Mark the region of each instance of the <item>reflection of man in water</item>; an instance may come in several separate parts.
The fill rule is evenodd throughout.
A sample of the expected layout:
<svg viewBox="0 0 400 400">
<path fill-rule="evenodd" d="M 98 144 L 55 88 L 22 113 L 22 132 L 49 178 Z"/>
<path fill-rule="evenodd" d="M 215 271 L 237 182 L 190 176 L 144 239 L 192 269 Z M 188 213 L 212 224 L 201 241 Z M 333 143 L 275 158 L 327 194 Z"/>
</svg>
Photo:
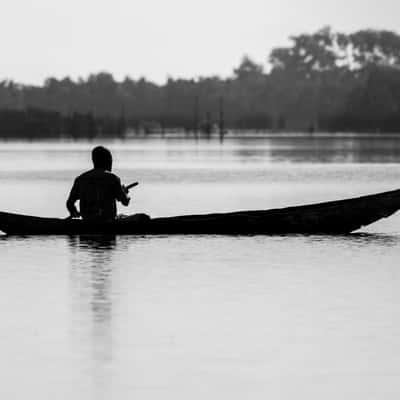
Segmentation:
<svg viewBox="0 0 400 400">
<path fill-rule="evenodd" d="M 115 219 L 117 214 L 116 199 L 125 206 L 129 205 L 130 199 L 127 189 L 122 185 L 119 177 L 111 173 L 112 167 L 112 156 L 110 151 L 102 146 L 98 146 L 92 150 L 93 169 L 84 173 L 75 179 L 73 186 L 66 204 L 69 211 L 72 217 L 77 217 L 81 216 L 85 219 L 99 219 L 106 220 Z M 80 213 L 76 208 L 75 204 L 78 199 L 80 202 Z"/>
</svg>

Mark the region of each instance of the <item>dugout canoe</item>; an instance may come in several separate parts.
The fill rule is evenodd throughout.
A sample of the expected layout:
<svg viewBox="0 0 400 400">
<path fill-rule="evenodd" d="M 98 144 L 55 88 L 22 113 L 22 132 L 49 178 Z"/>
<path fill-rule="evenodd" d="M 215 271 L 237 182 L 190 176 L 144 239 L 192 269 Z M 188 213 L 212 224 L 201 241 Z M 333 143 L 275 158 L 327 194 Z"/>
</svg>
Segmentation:
<svg viewBox="0 0 400 400">
<path fill-rule="evenodd" d="M 154 235 L 177 234 L 239 235 L 304 234 L 347 234 L 394 214 L 400 207 L 400 190 L 393 191 L 342 200 L 299 206 L 266 210 L 179 216 L 162 218 L 149 218 L 143 214 L 139 214 L 109 222 L 90 222 L 77 219 L 70 220 L 55 218 L 47 218 L 0 212 L 0 231 L 10 235 L 55 235 L 108 234 Z"/>
</svg>

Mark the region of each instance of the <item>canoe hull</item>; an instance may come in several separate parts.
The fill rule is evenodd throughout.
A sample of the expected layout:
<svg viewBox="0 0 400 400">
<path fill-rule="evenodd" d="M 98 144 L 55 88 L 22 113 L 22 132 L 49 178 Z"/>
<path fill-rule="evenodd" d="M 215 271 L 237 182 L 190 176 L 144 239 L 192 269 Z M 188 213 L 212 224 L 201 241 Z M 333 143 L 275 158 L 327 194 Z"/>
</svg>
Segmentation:
<svg viewBox="0 0 400 400">
<path fill-rule="evenodd" d="M 346 234 L 393 214 L 400 209 L 400 190 L 388 192 L 344 200 L 262 211 L 246 211 L 201 215 L 193 215 L 152 219 L 141 216 L 134 216 L 110 222 L 90 222 L 79 220 L 69 220 L 54 218 L 45 218 L 0 212 L 0 230 L 10 235 L 66 235 L 95 234 L 128 234 L 132 235 L 197 234 L 249 235 L 260 234 L 266 235 L 277 234 Z"/>
</svg>

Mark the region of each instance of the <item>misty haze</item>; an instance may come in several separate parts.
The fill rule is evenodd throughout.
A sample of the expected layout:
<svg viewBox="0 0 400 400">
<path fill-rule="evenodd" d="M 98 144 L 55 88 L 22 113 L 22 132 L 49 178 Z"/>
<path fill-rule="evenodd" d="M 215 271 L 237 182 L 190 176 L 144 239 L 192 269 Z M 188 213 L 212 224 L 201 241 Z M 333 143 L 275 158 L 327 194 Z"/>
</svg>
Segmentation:
<svg viewBox="0 0 400 400">
<path fill-rule="evenodd" d="M 399 399 L 400 324 L 396 317 L 400 300 L 398 264 L 400 241 L 400 31 L 398 2 L 284 0 L 277 2 L 250 0 L 245 3 L 181 0 L 139 2 L 120 0 L 111 2 L 47 0 L 5 0 L 0 4 L 2 47 L 0 74 L 0 207 L 1 374 L 0 398 L 9 399 L 230 399 Z"/>
</svg>

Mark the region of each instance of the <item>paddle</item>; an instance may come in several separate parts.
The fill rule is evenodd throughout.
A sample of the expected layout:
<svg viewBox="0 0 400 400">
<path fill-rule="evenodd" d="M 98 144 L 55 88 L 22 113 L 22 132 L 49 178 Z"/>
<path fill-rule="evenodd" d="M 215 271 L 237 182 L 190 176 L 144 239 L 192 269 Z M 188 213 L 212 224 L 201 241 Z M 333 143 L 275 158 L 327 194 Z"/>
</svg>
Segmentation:
<svg viewBox="0 0 400 400">
<path fill-rule="evenodd" d="M 138 185 L 139 183 L 140 182 L 135 182 L 126 186 L 124 187 L 128 190 Z"/>
</svg>

